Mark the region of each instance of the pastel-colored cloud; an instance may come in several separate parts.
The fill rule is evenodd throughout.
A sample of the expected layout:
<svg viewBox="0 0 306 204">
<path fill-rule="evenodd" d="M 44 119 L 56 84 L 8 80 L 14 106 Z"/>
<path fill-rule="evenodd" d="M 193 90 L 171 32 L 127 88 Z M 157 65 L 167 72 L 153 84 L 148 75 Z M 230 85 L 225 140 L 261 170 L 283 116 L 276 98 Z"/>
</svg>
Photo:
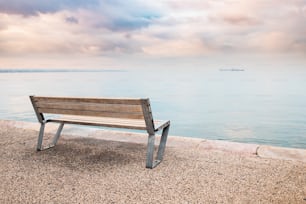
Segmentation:
<svg viewBox="0 0 306 204">
<path fill-rule="evenodd" d="M 66 20 L 66 22 L 78 24 L 78 19 L 75 17 L 72 16 L 68 17 L 64 20 Z"/>
<path fill-rule="evenodd" d="M 227 15 L 220 16 L 221 20 L 225 22 L 230 24 L 239 26 L 244 25 L 254 25 L 260 22 L 256 19 L 252 17 L 246 15 L 232 14 L 225 14 Z"/>
<path fill-rule="evenodd" d="M 13 14 L 18 14 L 26 16 L 32 15 L 36 15 L 40 13 L 49 13 L 56 12 L 63 9 L 73 9 L 83 7 L 93 7 L 99 3 L 99 0 L 51 0 L 53 1 L 47 0 L 41 0 L 37 1 L 27 0 L 9 0 L 11 1 L 0 0 L 0 12 L 4 13 Z"/>
<path fill-rule="evenodd" d="M 152 18 L 160 16 L 158 10 L 151 9 L 152 6 L 141 2 L 142 1 L 134 0 L 121 1 L 117 0 L 110 1 L 94 0 L 55 0 L 51 1 L 47 0 L 34 1 L 28 0 L 14 0 L 8 1 L 0 0 L 0 12 L 10 14 L 17 14 L 25 16 L 29 16 L 43 14 L 53 13 L 65 11 L 71 11 L 86 10 L 92 13 L 95 17 L 96 22 L 95 27 L 106 27 L 113 30 L 118 30 L 135 29 L 143 27 L 149 25 Z M 71 19 L 75 24 L 76 18 L 72 19 L 68 16 L 67 22 L 71 22 Z"/>
<path fill-rule="evenodd" d="M 143 49 L 144 53 L 151 55 L 158 56 L 175 57 L 188 56 L 198 56 L 210 54 L 215 51 L 214 50 L 214 49 L 204 44 L 201 40 L 196 39 L 194 40 L 185 41 L 183 40 L 171 40 L 173 41 L 168 40 L 164 41 L 158 40 L 151 44 L 147 46 L 144 46 Z"/>
<path fill-rule="evenodd" d="M 8 61 L 16 57 L 32 55 L 46 56 L 46 59 L 49 55 L 64 56 L 76 55 L 87 57 L 105 57 L 115 59 L 124 56 L 131 56 L 162 58 L 185 58 L 206 56 L 248 53 L 251 54 L 295 53 L 303 56 L 306 52 L 306 31 L 305 27 L 306 17 L 306 2 L 302 0 L 283 1 L 273 0 L 244 1 L 240 0 L 205 1 L 169 0 L 146 1 L 134 0 L 60 0 L 48 1 L 12 0 L 8 1 L 0 0 L 0 47 L 1 61 Z M 270 12 L 275 9 L 278 12 Z"/>
</svg>

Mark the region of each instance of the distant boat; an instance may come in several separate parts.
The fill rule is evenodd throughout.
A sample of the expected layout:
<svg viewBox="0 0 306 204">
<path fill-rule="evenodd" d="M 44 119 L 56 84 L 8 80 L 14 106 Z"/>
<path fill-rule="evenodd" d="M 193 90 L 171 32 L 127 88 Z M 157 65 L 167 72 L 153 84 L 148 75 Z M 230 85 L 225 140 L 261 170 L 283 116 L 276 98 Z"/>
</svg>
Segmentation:
<svg viewBox="0 0 306 204">
<path fill-rule="evenodd" d="M 227 69 L 219 69 L 219 71 L 246 71 L 243 69 L 234 68 L 231 68 Z"/>
</svg>

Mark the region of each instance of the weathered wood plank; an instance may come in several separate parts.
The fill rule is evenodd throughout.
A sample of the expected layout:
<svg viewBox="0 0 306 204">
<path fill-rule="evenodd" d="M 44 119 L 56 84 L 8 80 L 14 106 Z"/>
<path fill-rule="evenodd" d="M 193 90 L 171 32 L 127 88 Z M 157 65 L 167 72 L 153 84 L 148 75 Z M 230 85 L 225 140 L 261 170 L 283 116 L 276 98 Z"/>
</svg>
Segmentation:
<svg viewBox="0 0 306 204">
<path fill-rule="evenodd" d="M 102 112 L 95 111 L 77 110 L 64 109 L 48 108 L 38 108 L 38 110 L 40 113 L 59 114 L 77 115 L 90 116 L 110 117 L 117 118 L 121 118 L 140 119 L 144 119 L 143 114 L 137 114 L 139 113 L 133 114 L 135 113 L 116 112 L 106 112 L 100 111 Z"/>
<path fill-rule="evenodd" d="M 142 114 L 142 108 L 140 105 L 136 105 L 116 104 L 101 104 L 97 103 L 79 102 L 55 102 L 39 101 L 35 103 L 38 108 L 56 109 L 60 109 L 65 110 L 65 109 L 74 110 L 95 111 L 116 112 L 122 112 L 129 113 Z"/>
<path fill-rule="evenodd" d="M 115 123 L 126 124 L 130 124 L 140 126 L 145 126 L 145 123 L 143 119 L 133 119 L 119 118 L 101 117 L 83 116 L 66 115 L 55 119 L 61 120 L 65 120 L 82 121 L 102 122 Z"/>
<path fill-rule="evenodd" d="M 97 121 L 89 120 L 82 120 L 66 119 L 60 118 L 62 119 L 51 119 L 47 121 L 52 122 L 62 122 L 70 124 L 86 125 L 99 126 L 109 127 L 116 128 L 122 128 L 133 129 L 142 130 L 146 130 L 146 127 L 144 123 L 142 124 L 125 123 L 121 123 L 117 122 L 118 123 L 107 121 L 106 119 L 105 121 L 101 120 Z"/>
<path fill-rule="evenodd" d="M 34 96 L 34 98 L 33 98 L 35 102 L 43 101 L 50 102 L 83 102 L 92 103 L 111 104 L 117 104 L 136 105 L 141 105 L 141 101 L 144 99 L 137 99 L 119 98 L 88 98 L 70 97 L 48 97 L 38 96 Z"/>
</svg>

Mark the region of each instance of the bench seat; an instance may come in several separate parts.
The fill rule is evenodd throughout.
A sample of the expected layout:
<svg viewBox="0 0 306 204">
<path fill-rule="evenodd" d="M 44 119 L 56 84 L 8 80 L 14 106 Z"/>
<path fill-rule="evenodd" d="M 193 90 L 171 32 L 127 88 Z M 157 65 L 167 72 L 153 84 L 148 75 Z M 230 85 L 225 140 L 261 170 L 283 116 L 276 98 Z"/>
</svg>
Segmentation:
<svg viewBox="0 0 306 204">
<path fill-rule="evenodd" d="M 75 124 L 84 125 L 97 126 L 101 126 L 115 128 L 124 128 L 128 129 L 145 130 L 147 129 L 146 125 L 144 120 L 132 119 L 113 118 L 105 117 L 96 117 L 84 116 L 80 116 L 66 115 L 68 116 L 64 116 L 57 118 L 48 119 L 46 122 L 53 122 L 60 123 Z M 158 131 L 162 129 L 166 126 L 170 124 L 170 121 L 168 121 L 154 120 L 154 125 L 155 131 Z"/>
</svg>

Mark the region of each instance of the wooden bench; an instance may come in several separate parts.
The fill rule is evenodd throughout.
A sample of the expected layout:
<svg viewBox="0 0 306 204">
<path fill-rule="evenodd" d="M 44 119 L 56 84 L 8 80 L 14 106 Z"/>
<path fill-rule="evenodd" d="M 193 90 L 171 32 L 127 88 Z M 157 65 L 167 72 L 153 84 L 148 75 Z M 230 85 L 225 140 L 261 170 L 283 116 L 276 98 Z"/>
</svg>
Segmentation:
<svg viewBox="0 0 306 204">
<path fill-rule="evenodd" d="M 37 147 L 37 151 L 39 151 L 50 148 L 55 146 L 60 136 L 62 130 L 65 124 L 74 124 L 96 126 L 102 126 L 116 128 L 134 129 L 141 130 L 146 130 L 148 134 L 147 154 L 146 163 L 146 168 L 153 168 L 159 164 L 162 160 L 165 149 L 168 133 L 170 125 L 170 121 L 161 121 L 153 120 L 149 99 L 125 99 L 103 98 L 83 98 L 61 97 L 53 97 L 29 96 L 36 114 L 37 118 L 41 125 L 38 138 Z M 42 146 L 43 141 L 45 125 L 50 122 L 60 123 L 58 129 L 53 139 L 52 143 L 45 147 Z M 155 133 L 162 130 L 162 133 L 156 159 L 157 160 L 153 161 L 154 149 Z"/>
</svg>

